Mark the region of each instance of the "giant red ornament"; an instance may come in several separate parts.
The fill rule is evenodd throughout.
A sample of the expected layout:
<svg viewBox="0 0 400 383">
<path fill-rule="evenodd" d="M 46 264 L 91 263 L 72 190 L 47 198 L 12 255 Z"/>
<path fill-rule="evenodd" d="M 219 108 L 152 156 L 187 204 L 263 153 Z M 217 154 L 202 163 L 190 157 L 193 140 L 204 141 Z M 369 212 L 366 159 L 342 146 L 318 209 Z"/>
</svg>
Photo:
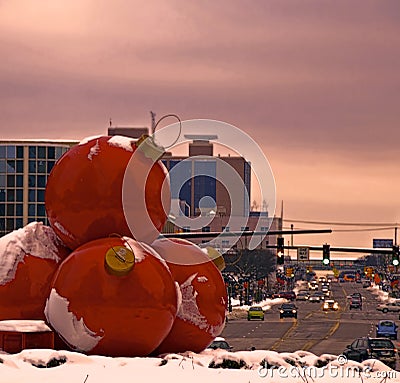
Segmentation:
<svg viewBox="0 0 400 383">
<path fill-rule="evenodd" d="M 73 147 L 58 160 L 48 179 L 46 187 L 46 210 L 49 221 L 55 232 L 69 248 L 74 249 L 83 244 L 95 239 L 106 237 L 113 233 L 124 235 L 149 243 L 157 238 L 166 220 L 170 200 L 169 179 L 164 165 L 155 158 L 149 147 L 127 137 L 117 136 L 103 136 L 85 141 Z"/>
<path fill-rule="evenodd" d="M 33 222 L 22 228 L 12 232 L 0 238 L 0 320 L 14 319 L 45 320 L 44 311 L 45 303 L 49 293 L 52 279 L 62 259 L 66 258 L 70 251 L 64 247 L 51 228 L 39 222 Z"/>
<path fill-rule="evenodd" d="M 52 284 L 52 289 L 46 307 L 46 317 L 49 324 L 71 349 L 90 354 L 98 354 L 110 356 L 145 356 L 152 352 L 168 334 L 173 324 L 177 309 L 177 296 L 175 283 L 165 262 L 150 246 L 125 237 L 123 238 L 106 238 L 93 241 L 78 248 L 61 264 Z"/>
<path fill-rule="evenodd" d="M 219 270 L 206 254 L 196 245 L 186 240 L 174 238 L 170 239 L 159 239 L 153 242 L 151 246 L 165 259 L 175 280 L 179 284 L 181 295 L 181 301 L 173 327 L 167 337 L 155 351 L 154 354 L 190 351 L 199 352 L 203 350 L 211 343 L 213 339 L 221 333 L 224 328 L 227 298 L 225 283 Z"/>
</svg>

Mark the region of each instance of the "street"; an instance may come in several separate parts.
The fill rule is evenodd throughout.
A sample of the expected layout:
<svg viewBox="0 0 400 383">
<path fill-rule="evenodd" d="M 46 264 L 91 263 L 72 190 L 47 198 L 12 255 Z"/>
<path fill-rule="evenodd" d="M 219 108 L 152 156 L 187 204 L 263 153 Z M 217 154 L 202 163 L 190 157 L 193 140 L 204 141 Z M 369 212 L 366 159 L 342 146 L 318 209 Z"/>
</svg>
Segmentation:
<svg viewBox="0 0 400 383">
<path fill-rule="evenodd" d="M 367 289 L 363 289 L 360 283 L 333 283 L 331 286 L 333 298 L 339 302 L 339 311 L 323 312 L 321 303 L 314 303 L 306 301 L 295 301 L 298 311 L 298 319 L 287 318 L 279 319 L 278 304 L 265 311 L 265 321 L 247 321 L 246 312 L 243 312 L 243 318 L 230 320 L 227 324 L 221 336 L 225 337 L 235 350 L 247 350 L 253 347 L 257 349 L 274 350 L 278 352 L 292 352 L 298 350 L 309 351 L 317 355 L 328 353 L 338 355 L 357 337 L 368 336 L 375 337 L 375 326 L 379 319 L 391 319 L 398 322 L 398 313 L 388 313 L 384 314 L 376 309 L 377 304 L 381 302 Z M 363 297 L 363 310 L 349 310 L 346 296 L 359 291 Z M 393 342 L 397 346 L 397 341 Z"/>
</svg>

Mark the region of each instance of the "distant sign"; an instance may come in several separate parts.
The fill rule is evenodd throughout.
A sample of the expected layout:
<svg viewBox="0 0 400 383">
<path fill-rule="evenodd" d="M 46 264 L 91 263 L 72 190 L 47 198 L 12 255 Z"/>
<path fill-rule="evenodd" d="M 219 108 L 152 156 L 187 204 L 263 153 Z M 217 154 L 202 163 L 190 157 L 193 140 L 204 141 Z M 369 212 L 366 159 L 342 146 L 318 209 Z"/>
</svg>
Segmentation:
<svg viewBox="0 0 400 383">
<path fill-rule="evenodd" d="M 373 248 L 392 248 L 393 246 L 393 240 L 391 239 L 373 239 Z"/>
<path fill-rule="evenodd" d="M 307 247 L 298 247 L 297 250 L 297 260 L 300 261 L 308 261 L 309 259 L 309 248 Z"/>
</svg>

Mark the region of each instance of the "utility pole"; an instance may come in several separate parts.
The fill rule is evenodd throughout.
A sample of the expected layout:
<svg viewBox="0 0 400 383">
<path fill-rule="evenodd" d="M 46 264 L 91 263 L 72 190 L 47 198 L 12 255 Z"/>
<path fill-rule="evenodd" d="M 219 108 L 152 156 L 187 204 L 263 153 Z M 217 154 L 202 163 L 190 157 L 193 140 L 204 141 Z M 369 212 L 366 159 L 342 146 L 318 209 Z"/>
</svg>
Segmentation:
<svg viewBox="0 0 400 383">
<path fill-rule="evenodd" d="M 293 232 L 291 235 L 291 246 L 293 246 Z M 292 224 L 291 224 L 291 229 L 292 233 L 294 229 L 294 225 Z"/>
<path fill-rule="evenodd" d="M 154 132 L 156 123 L 155 121 L 156 113 L 152 111 L 150 111 L 151 117 L 151 133 L 153 136 Z"/>
</svg>

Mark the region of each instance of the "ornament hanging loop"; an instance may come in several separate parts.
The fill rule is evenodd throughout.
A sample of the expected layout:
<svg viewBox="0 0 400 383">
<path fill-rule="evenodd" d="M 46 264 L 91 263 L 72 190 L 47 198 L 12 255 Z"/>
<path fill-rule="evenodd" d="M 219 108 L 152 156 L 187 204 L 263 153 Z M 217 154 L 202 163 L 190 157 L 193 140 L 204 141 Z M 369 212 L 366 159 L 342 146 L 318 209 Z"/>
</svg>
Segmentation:
<svg viewBox="0 0 400 383">
<path fill-rule="evenodd" d="M 162 121 L 167 118 L 172 117 L 177 119 L 179 123 L 179 130 L 178 135 L 174 141 L 173 142 L 173 143 L 165 147 L 167 149 L 175 145 L 179 139 L 181 135 L 182 129 L 182 122 L 178 115 L 174 114 L 169 114 L 162 116 L 157 122 L 154 127 L 153 132 L 153 136 L 155 132 L 157 128 L 157 127 L 160 123 Z"/>
</svg>

